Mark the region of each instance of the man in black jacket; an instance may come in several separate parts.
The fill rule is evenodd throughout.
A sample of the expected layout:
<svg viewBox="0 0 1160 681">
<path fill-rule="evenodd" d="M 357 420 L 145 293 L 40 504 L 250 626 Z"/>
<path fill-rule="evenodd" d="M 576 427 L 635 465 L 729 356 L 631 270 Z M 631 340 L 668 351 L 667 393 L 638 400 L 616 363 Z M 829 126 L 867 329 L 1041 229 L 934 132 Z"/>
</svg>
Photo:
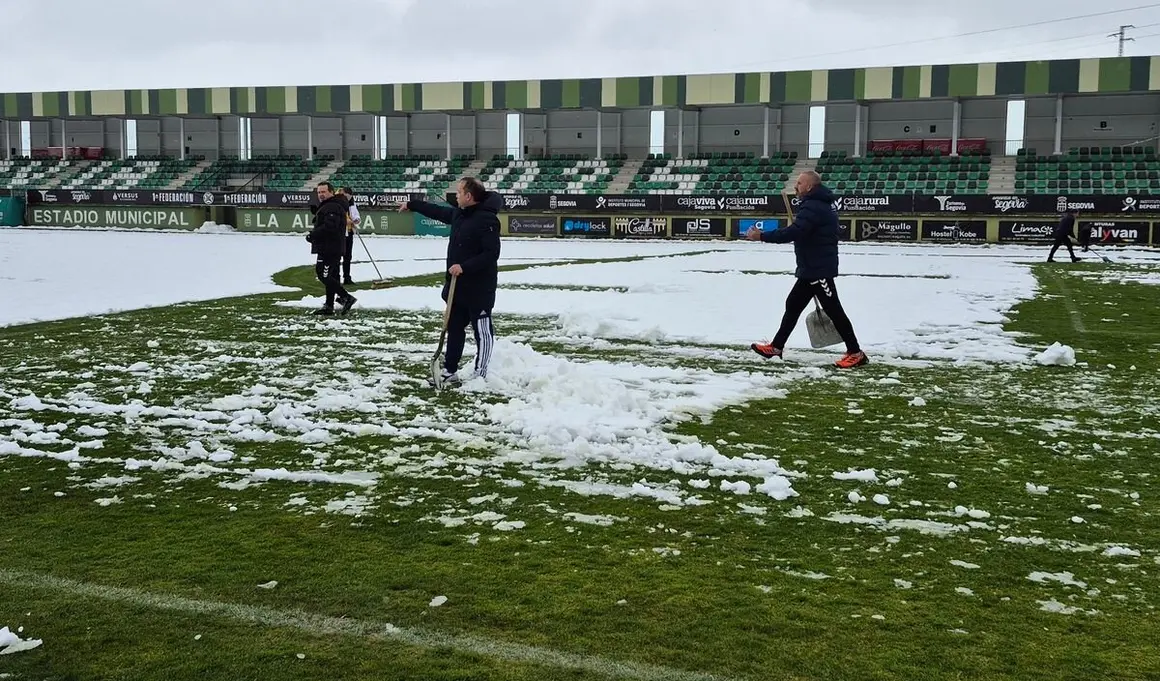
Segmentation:
<svg viewBox="0 0 1160 681">
<path fill-rule="evenodd" d="M 1054 240 L 1046 262 L 1054 262 L 1054 255 L 1060 246 L 1066 246 L 1071 258 L 1072 262 L 1077 262 L 1081 260 L 1075 255 L 1072 244 L 1072 234 L 1074 229 L 1076 218 L 1076 210 L 1069 210 L 1065 213 L 1053 232 Z"/>
<path fill-rule="evenodd" d="M 320 315 L 333 315 L 335 299 L 342 305 L 342 313 L 347 313 L 357 300 L 343 288 L 339 278 L 340 261 L 344 250 L 347 225 L 347 202 L 341 194 L 335 194 L 333 186 L 330 182 L 322 182 L 317 187 L 317 193 L 320 203 L 314 216 L 313 228 L 306 238 L 312 245 L 312 253 L 317 253 L 316 268 L 316 275 L 326 290 L 326 304 L 313 314 Z"/>
<path fill-rule="evenodd" d="M 753 343 L 751 349 L 766 358 L 781 357 L 785 344 L 810 300 L 816 298 L 846 344 L 846 354 L 835 363 L 838 368 L 851 368 L 868 363 L 868 358 L 860 348 L 851 322 L 839 299 L 834 280 L 838 275 L 838 249 L 839 221 L 834 205 L 835 198 L 830 189 L 824 186 L 818 173 L 811 170 L 800 173 L 794 189 L 800 200 L 800 207 L 791 225 L 767 233 L 755 226 L 745 234 L 746 239 L 771 243 L 793 242 L 796 260 L 795 283 L 787 298 L 783 318 L 779 329 L 770 343 Z"/>
<path fill-rule="evenodd" d="M 455 206 L 445 207 L 423 201 L 412 200 L 399 206 L 399 212 L 410 210 L 451 226 L 446 257 L 446 271 L 442 297 L 446 302 L 452 277 L 457 277 L 456 290 L 449 316 L 444 367 L 442 378 L 445 385 L 461 384 L 457 372 L 466 341 L 466 325 L 472 324 L 477 350 L 474 377 L 486 378 L 494 343 L 492 316 L 498 282 L 498 260 L 500 253 L 500 224 L 498 213 L 504 205 L 503 196 L 488 191 L 477 178 L 465 177 L 456 184 Z"/>
</svg>

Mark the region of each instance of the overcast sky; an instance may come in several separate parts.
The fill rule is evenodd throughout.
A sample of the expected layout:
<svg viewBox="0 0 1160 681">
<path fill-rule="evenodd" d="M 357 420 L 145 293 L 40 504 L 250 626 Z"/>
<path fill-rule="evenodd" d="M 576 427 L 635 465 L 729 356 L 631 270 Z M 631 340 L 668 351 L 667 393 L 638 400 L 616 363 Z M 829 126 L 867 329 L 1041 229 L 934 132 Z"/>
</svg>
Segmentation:
<svg viewBox="0 0 1160 681">
<path fill-rule="evenodd" d="M 1130 0 L 817 0 L 512 0 L 195 0 L 0 0 L 0 92 L 100 89 L 489 80 L 727 72 L 1109 56 L 1116 55 L 1116 41 L 1106 36 L 1123 24 L 1134 24 L 1126 55 L 1160 54 L 1160 3 Z M 1090 15 L 1141 6 L 1133 11 L 1095 16 Z M 1002 29 L 966 37 L 961 34 Z"/>
</svg>

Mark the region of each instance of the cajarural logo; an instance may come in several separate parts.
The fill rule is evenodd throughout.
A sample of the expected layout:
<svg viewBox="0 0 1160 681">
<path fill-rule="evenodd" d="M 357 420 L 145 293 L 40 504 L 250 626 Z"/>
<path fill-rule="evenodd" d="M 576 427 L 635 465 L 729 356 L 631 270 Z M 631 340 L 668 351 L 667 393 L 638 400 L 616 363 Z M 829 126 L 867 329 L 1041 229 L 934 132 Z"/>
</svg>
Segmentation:
<svg viewBox="0 0 1160 681">
<path fill-rule="evenodd" d="M 846 210 L 851 211 L 873 211 L 879 208 L 884 208 L 888 209 L 890 206 L 890 197 L 886 196 L 848 196 L 835 199 L 833 208 L 838 211 Z"/>
</svg>

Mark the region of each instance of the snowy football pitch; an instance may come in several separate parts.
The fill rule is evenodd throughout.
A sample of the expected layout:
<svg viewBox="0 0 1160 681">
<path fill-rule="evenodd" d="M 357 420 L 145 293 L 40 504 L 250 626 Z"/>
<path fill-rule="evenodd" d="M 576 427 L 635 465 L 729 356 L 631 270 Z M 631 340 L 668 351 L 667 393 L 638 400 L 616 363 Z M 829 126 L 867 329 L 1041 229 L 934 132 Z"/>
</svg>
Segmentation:
<svg viewBox="0 0 1160 681">
<path fill-rule="evenodd" d="M 491 377 L 440 395 L 423 383 L 441 320 L 442 239 L 371 238 L 367 242 L 396 287 L 354 292 L 360 302 L 347 318 L 315 319 L 308 314 L 321 300 L 302 236 L 24 230 L 0 230 L 0 358 L 0 628 L 0 672 L 17 678 L 592 679 L 1144 678 L 1155 673 L 1160 559 L 1156 466 L 1160 437 L 1160 254 L 1142 249 L 1108 250 L 1115 263 L 1044 264 L 1045 248 L 844 244 L 839 290 L 872 364 L 844 373 L 829 366 L 841 349 L 810 350 L 803 324 L 791 338 L 785 362 L 766 362 L 747 349 L 775 330 L 794 264 L 790 247 L 712 242 L 505 240 Z M 370 263 L 358 263 L 355 280 L 375 278 Z"/>
</svg>

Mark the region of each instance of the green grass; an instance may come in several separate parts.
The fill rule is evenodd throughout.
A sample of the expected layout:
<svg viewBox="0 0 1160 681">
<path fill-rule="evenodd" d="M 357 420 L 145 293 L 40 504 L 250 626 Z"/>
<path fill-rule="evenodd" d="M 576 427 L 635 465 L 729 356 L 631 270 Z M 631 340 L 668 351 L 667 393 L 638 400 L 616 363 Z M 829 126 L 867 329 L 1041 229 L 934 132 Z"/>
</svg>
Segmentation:
<svg viewBox="0 0 1160 681">
<path fill-rule="evenodd" d="M 654 347 L 624 341 L 597 350 L 553 339 L 548 319 L 501 319 L 501 334 L 555 355 L 728 373 L 745 369 L 782 382 L 786 395 L 725 408 L 708 418 L 682 419 L 670 432 L 716 446 L 731 462 L 777 459 L 799 496 L 782 501 L 721 491 L 721 479 L 759 484 L 762 476 L 716 475 L 593 460 L 578 469 L 548 458 L 531 467 L 512 454 L 519 436 L 486 429 L 486 410 L 513 402 L 499 394 L 434 394 L 422 385 L 440 319 L 432 314 L 360 312 L 346 319 L 317 320 L 273 302 L 301 297 L 298 293 L 230 299 L 0 330 L 0 425 L 21 432 L 20 446 L 59 455 L 0 456 L 0 621 L 45 645 L 0 659 L 0 671 L 22 679 L 318 679 L 602 679 L 601 665 L 635 663 L 737 679 L 1143 679 L 1157 675 L 1160 507 L 1154 495 L 1160 396 L 1160 287 L 1083 279 L 1062 266 L 1035 265 L 1043 294 L 1017 307 L 1009 328 L 1040 348 L 1058 339 L 1076 349 L 1081 366 L 949 365 L 918 368 L 874 363 L 852 372 L 759 361 L 739 349 Z M 222 610 L 202 614 L 19 579 L 25 573 L 161 596 L 395 625 L 427 635 L 465 636 L 589 657 L 586 670 L 500 659 L 447 641 L 428 647 L 362 635 L 309 633 L 292 627 L 256 624 Z M 630 486 L 638 481 L 712 502 L 700 505 L 576 493 L 564 481 Z M 254 481 L 252 471 L 281 469 L 377 475 L 369 484 Z M 311 270 L 300 267 L 277 275 L 277 282 L 318 292 Z M 335 433 L 325 445 L 298 440 L 297 418 Z M 878 483 L 834 479 L 832 473 L 872 467 Z M 1085 587 L 1027 579 L 1036 573 L 1071 573 Z M 31 392 L 51 408 L 20 411 L 13 401 Z M 273 442 L 238 439 L 247 427 L 276 434 Z M 69 409 L 80 390 L 105 408 Z M 239 404 L 213 403 L 232 394 L 253 397 L 251 413 Z M 1043 601 L 1079 609 L 1071 614 L 1043 611 Z M 436 285 L 436 275 L 406 278 L 407 285 Z M 66 455 L 77 443 L 94 440 L 104 446 Z M 1142 555 L 1103 555 L 1114 544 Z M 123 476 L 138 479 L 102 488 L 99 481 Z M 165 448 L 168 468 L 131 463 L 157 461 Z M 1026 483 L 1048 486 L 1047 494 L 1028 494 Z M 107 435 L 80 435 L 84 425 L 109 431 Z M 689 487 L 692 478 L 712 481 L 706 490 Z M 599 526 L 567 513 L 605 518 Z"/>
</svg>

